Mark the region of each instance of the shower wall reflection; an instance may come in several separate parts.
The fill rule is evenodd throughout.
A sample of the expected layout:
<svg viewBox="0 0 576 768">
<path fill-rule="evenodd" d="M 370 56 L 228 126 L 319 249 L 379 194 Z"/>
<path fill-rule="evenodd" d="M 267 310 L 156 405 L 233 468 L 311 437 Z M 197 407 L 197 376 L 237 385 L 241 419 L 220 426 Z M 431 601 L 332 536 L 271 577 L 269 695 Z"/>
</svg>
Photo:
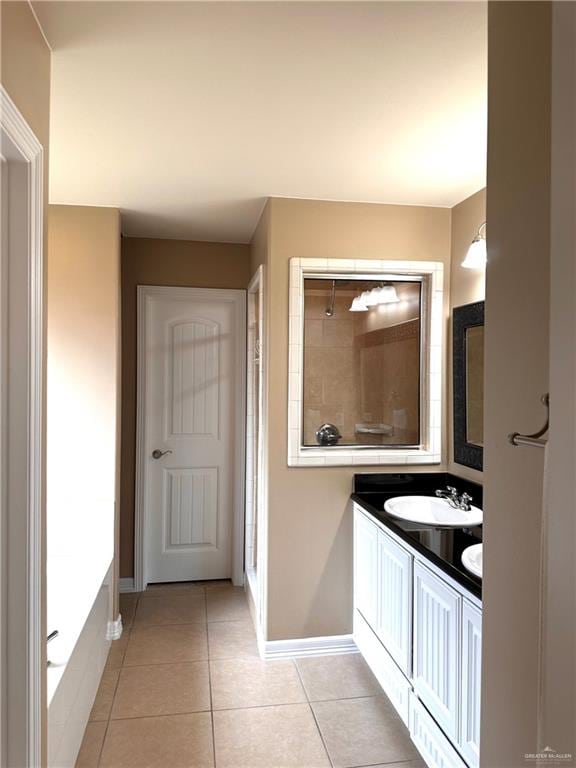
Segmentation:
<svg viewBox="0 0 576 768">
<path fill-rule="evenodd" d="M 337 445 L 418 445 L 420 441 L 420 338 L 421 282 L 395 281 L 387 284 L 383 290 L 381 281 L 335 280 L 307 278 L 304 282 L 304 320 L 303 437 L 305 446 L 318 445 L 317 430 L 324 424 L 333 424 L 340 434 Z M 354 303 L 355 309 L 377 299 L 387 303 L 379 303 L 363 311 L 351 311 L 353 300 L 363 294 L 363 299 Z"/>
</svg>

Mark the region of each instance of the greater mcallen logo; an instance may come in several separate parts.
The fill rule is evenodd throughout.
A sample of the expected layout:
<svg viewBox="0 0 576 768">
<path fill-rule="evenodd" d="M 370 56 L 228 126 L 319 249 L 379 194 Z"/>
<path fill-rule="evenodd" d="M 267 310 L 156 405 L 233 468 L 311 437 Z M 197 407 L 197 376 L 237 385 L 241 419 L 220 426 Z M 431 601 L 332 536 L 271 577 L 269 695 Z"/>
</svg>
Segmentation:
<svg viewBox="0 0 576 768">
<path fill-rule="evenodd" d="M 539 753 L 529 753 L 525 754 L 525 759 L 532 761 L 544 761 L 561 763 L 572 760 L 573 755 L 570 753 L 560 753 L 549 746 L 545 746 Z"/>
</svg>

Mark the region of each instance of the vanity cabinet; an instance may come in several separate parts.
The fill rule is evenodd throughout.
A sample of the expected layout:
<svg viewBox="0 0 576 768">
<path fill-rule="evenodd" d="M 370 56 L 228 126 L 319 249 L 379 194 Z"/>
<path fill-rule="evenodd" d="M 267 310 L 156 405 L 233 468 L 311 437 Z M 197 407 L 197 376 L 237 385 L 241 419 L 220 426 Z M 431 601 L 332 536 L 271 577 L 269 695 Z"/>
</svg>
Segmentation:
<svg viewBox="0 0 576 768">
<path fill-rule="evenodd" d="M 378 529 L 370 519 L 362 514 L 356 514 L 354 520 L 354 601 L 355 609 L 359 611 L 370 626 L 374 627 L 377 623 L 377 615 L 378 597 L 374 586 L 377 582 L 378 564 Z"/>
<path fill-rule="evenodd" d="M 384 532 L 378 529 L 377 580 L 375 592 L 377 596 L 377 613 L 376 634 L 405 675 L 410 678 L 412 663 L 412 555 Z"/>
<path fill-rule="evenodd" d="M 468 763 L 473 766 L 479 765 L 480 730 L 481 678 L 481 629 L 482 615 L 480 610 L 464 598 L 462 612 L 462 699 L 460 743 L 462 752 Z"/>
<path fill-rule="evenodd" d="M 413 683 L 415 691 L 447 735 L 457 741 L 459 727 L 460 611 L 460 597 L 457 592 L 420 562 L 416 562 L 414 568 L 414 666 Z"/>
<path fill-rule="evenodd" d="M 478 768 L 479 760 L 481 661 L 481 608 L 467 591 L 426 559 L 425 555 L 410 546 L 355 504 L 354 510 L 354 638 L 359 649 L 392 702 L 409 728 L 412 739 L 431 768 Z"/>
</svg>

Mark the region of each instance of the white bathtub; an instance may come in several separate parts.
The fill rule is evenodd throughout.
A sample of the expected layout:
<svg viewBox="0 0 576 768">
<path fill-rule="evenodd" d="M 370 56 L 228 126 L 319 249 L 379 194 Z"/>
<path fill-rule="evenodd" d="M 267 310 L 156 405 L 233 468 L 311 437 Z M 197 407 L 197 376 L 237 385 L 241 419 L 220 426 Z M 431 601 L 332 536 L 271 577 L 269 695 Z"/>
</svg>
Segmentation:
<svg viewBox="0 0 576 768">
<path fill-rule="evenodd" d="M 52 579 L 51 586 L 55 588 L 60 578 L 63 582 L 62 591 L 51 592 L 66 596 L 61 602 L 49 604 L 49 620 L 48 631 L 59 630 L 59 637 L 48 645 L 48 659 L 52 662 L 47 671 L 48 725 L 48 768 L 74 768 L 77 756 L 106 661 L 111 642 L 108 637 L 113 607 L 112 580 L 113 566 L 111 562 L 103 579 L 92 569 L 83 567 L 80 560 L 75 564 L 71 561 L 57 558 L 48 563 L 48 578 Z M 75 601 L 75 594 L 83 600 Z"/>
</svg>

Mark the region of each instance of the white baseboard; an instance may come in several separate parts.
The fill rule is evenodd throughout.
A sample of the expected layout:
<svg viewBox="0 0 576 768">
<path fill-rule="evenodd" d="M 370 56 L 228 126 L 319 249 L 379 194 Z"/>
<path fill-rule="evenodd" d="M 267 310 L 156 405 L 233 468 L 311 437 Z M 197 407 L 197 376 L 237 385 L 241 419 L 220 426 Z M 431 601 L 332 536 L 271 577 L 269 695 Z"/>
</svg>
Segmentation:
<svg viewBox="0 0 576 768">
<path fill-rule="evenodd" d="M 260 656 L 265 659 L 275 659 L 284 658 L 357 653 L 358 649 L 351 634 L 344 635 L 272 641 L 259 641 Z"/>
<path fill-rule="evenodd" d="M 119 593 L 126 593 L 135 592 L 134 577 L 128 578 L 119 578 Z"/>
<path fill-rule="evenodd" d="M 106 640 L 117 640 L 121 637 L 123 630 L 123 625 L 121 615 L 119 614 L 116 620 L 108 622 Z"/>
</svg>

